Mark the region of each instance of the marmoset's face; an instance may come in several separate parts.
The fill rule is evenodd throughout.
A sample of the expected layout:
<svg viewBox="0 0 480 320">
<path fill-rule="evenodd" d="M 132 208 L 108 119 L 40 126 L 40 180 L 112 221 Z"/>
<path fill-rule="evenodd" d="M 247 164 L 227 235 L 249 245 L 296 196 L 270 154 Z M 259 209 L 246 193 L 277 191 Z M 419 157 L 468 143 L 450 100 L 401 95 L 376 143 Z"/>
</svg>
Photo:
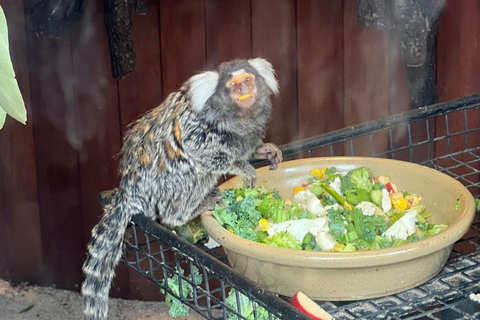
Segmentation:
<svg viewBox="0 0 480 320">
<path fill-rule="evenodd" d="M 255 82 L 255 75 L 247 72 L 243 69 L 241 69 L 232 73 L 232 77 L 228 80 L 225 85 L 230 91 L 230 96 L 237 105 L 242 108 L 249 108 L 255 103 L 257 95 L 257 90 Z"/>
</svg>

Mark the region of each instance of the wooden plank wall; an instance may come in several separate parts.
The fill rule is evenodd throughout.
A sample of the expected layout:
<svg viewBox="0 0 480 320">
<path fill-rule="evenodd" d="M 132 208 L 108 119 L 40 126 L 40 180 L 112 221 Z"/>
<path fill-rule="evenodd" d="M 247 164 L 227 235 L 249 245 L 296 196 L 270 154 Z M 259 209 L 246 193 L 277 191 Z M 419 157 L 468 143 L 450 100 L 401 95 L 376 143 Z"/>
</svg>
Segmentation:
<svg viewBox="0 0 480 320">
<path fill-rule="evenodd" d="M 28 111 L 28 124 L 23 126 L 9 119 L 0 134 L 0 219 L 3 227 L 0 233 L 0 277 L 16 281 L 26 281 L 78 291 L 82 279 L 81 270 L 90 231 L 103 213 L 95 200 L 97 192 L 117 186 L 117 155 L 126 126 L 146 111 L 158 105 L 162 99 L 197 71 L 215 68 L 220 62 L 234 58 L 266 57 L 275 65 L 280 82 L 281 94 L 274 99 L 274 111 L 267 134 L 267 140 L 281 144 L 407 110 L 408 100 L 405 73 L 399 52 L 399 32 L 363 29 L 355 22 L 356 1 L 306 0 L 152 0 L 148 15 L 134 16 L 134 25 L 137 67 L 130 76 L 117 81 L 112 78 L 101 1 L 88 1 L 84 17 L 60 39 L 52 40 L 34 33 L 25 14 L 37 0 L 1 0 L 7 17 L 13 62 Z M 461 0 L 458 5 L 450 0 L 440 26 L 438 46 L 438 76 L 439 94 L 442 101 L 480 91 L 480 0 Z M 120 266 L 110 294 L 121 298 L 160 299 L 157 288 L 150 286 L 141 278 Z M 478 126 L 480 119 L 469 119 L 469 126 Z M 354 147 L 359 150 L 366 146 L 359 140 Z M 470 143 L 478 142 L 478 137 L 472 137 Z"/>
</svg>

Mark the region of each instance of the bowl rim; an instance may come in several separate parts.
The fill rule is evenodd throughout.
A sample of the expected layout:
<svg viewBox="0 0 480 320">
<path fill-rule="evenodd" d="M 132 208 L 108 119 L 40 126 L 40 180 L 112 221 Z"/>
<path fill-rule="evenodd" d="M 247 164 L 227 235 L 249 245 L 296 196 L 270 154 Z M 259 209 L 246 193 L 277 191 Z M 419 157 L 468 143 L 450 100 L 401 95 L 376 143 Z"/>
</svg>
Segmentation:
<svg viewBox="0 0 480 320">
<path fill-rule="evenodd" d="M 356 264 L 361 262 L 361 266 L 365 267 L 385 264 L 384 260 L 388 257 L 391 264 L 421 257 L 449 247 L 462 237 L 470 228 L 475 216 L 475 208 L 474 197 L 466 187 L 454 178 L 440 171 L 419 164 L 401 160 L 355 156 L 338 156 L 334 157 L 315 157 L 286 161 L 280 164 L 279 169 L 294 162 L 300 166 L 305 162 L 310 162 L 314 160 L 338 163 L 333 165 L 340 165 L 339 161 L 351 162 L 399 162 L 402 166 L 421 167 L 444 180 L 456 185 L 461 191 L 461 195 L 465 197 L 465 205 L 459 217 L 442 232 L 433 236 L 411 243 L 396 247 L 369 251 L 343 252 L 327 252 L 309 251 L 285 248 L 280 248 L 245 239 L 229 232 L 216 220 L 211 211 L 207 211 L 201 215 L 201 220 L 209 235 L 225 249 L 260 260 L 286 265 L 305 267 L 342 268 L 353 268 L 345 261 L 349 261 Z M 223 190 L 225 184 L 241 177 L 237 176 L 224 182 L 219 188 Z M 269 170 L 267 166 L 256 169 L 258 172 Z"/>
</svg>

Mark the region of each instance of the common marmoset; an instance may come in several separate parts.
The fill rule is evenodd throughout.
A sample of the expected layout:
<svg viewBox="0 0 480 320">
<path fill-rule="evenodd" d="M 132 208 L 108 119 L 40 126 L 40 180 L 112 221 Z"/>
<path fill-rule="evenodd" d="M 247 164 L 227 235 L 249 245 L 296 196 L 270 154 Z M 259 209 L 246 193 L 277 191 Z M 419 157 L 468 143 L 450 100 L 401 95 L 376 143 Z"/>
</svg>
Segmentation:
<svg viewBox="0 0 480 320">
<path fill-rule="evenodd" d="M 97 320 L 106 319 L 108 306 L 108 295 L 115 268 L 120 258 L 125 230 L 132 216 L 136 214 L 143 214 L 154 219 L 159 219 L 161 223 L 173 227 L 183 225 L 206 210 L 210 210 L 222 196 L 216 186 L 218 178 L 225 174 L 239 175 L 245 179 L 249 185 L 253 185 L 256 178 L 255 170 L 248 161 L 252 157 L 269 160 L 271 169 L 275 169 L 282 160 L 282 153 L 274 144 L 262 144 L 267 122 L 271 115 L 271 94 L 278 94 L 278 83 L 272 65 L 263 58 L 236 60 L 220 64 L 218 72 L 208 71 L 193 76 L 177 91 L 170 94 L 160 106 L 151 110 L 134 123 L 125 136 L 121 154 L 120 170 L 121 180 L 120 185 L 104 209 L 104 215 L 92 231 L 92 238 L 88 248 L 88 256 L 83 267 L 86 278 L 82 285 L 82 294 L 84 298 L 84 315 L 86 320 Z"/>
</svg>

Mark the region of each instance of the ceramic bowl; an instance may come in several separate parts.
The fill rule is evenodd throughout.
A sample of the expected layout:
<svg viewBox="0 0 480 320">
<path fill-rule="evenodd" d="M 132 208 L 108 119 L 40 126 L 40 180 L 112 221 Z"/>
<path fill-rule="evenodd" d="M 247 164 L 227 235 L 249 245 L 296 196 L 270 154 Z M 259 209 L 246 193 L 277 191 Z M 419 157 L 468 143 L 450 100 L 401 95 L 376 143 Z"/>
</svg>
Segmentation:
<svg viewBox="0 0 480 320">
<path fill-rule="evenodd" d="M 276 188 L 284 199 L 293 199 L 293 188 L 308 180 L 310 171 L 316 168 L 334 166 L 340 171 L 344 172 L 360 166 L 367 166 L 374 176 L 388 175 L 400 190 L 408 190 L 422 196 L 422 202 L 433 215 L 428 222 L 449 225 L 446 230 L 436 235 L 417 242 L 398 247 L 371 251 L 344 253 L 316 252 L 279 248 L 246 240 L 227 231 L 220 225 L 210 212 L 204 213 L 201 218 L 208 234 L 224 248 L 229 262 L 233 268 L 263 288 L 282 295 L 289 296 L 300 290 L 313 299 L 334 301 L 357 300 L 378 297 L 397 293 L 419 285 L 434 277 L 444 266 L 454 243 L 464 235 L 470 227 L 475 214 L 475 205 L 473 196 L 461 183 L 443 173 L 427 167 L 412 163 L 396 160 L 362 157 L 330 157 L 303 159 L 283 162 L 275 172 L 265 167 L 257 169 L 257 186 L 263 186 L 269 189 Z M 221 185 L 219 189 L 241 187 L 243 182 L 240 177 L 234 177 Z M 456 204 L 458 199 L 460 205 L 457 211 Z"/>
</svg>

